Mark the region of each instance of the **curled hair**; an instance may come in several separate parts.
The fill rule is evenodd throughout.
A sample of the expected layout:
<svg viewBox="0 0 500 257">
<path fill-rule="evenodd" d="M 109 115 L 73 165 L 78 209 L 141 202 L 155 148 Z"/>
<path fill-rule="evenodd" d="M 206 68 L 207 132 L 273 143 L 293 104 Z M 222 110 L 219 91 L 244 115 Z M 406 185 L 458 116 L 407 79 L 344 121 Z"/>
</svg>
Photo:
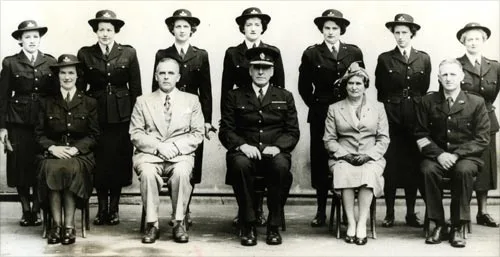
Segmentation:
<svg viewBox="0 0 500 257">
<path fill-rule="evenodd" d="M 483 42 L 487 40 L 488 38 L 487 34 L 486 33 L 483 29 L 471 29 L 469 30 L 468 30 L 462 33 L 460 37 L 460 42 L 463 44 L 465 44 L 466 37 L 468 32 L 473 31 L 479 31 L 481 33 L 483 40 Z"/>
<path fill-rule="evenodd" d="M 197 30 L 197 26 L 189 20 L 187 19 L 177 19 L 167 24 L 168 29 L 171 34 L 174 35 L 173 29 L 174 31 L 175 22 L 178 20 L 183 20 L 189 23 L 189 24 L 191 28 L 191 32 L 190 36 L 192 36 Z"/>
<path fill-rule="evenodd" d="M 335 21 L 336 20 L 330 19 L 332 20 L 325 20 L 322 22 L 318 24 L 316 24 L 320 32 L 323 33 L 323 29 L 324 25 L 327 21 L 333 21 L 338 27 L 339 25 L 340 31 L 340 35 L 341 35 L 345 34 L 346 30 L 346 26 L 347 27 L 344 23 Z"/>
<path fill-rule="evenodd" d="M 119 33 L 121 28 L 120 27 L 115 25 L 112 21 L 100 21 L 100 22 L 92 24 L 91 26 L 93 30 L 94 33 L 96 33 L 98 29 L 100 23 L 109 23 L 113 26 L 114 30 L 115 33 Z"/>
<path fill-rule="evenodd" d="M 415 35 L 416 36 L 418 29 L 414 26 L 407 25 L 401 24 L 397 24 L 395 25 L 390 27 L 390 30 L 393 34 L 394 32 L 394 30 L 396 26 L 404 26 L 408 27 L 412 35 L 411 36 L 412 39 Z"/>
<path fill-rule="evenodd" d="M 251 18 L 257 18 L 261 21 L 262 27 L 262 31 L 261 35 L 264 34 L 264 33 L 267 29 L 268 25 L 269 24 L 261 19 L 262 18 L 256 17 L 250 17 L 246 19 L 240 24 L 239 25 L 239 29 L 242 34 L 244 34 L 244 28 L 247 20 Z"/>
</svg>

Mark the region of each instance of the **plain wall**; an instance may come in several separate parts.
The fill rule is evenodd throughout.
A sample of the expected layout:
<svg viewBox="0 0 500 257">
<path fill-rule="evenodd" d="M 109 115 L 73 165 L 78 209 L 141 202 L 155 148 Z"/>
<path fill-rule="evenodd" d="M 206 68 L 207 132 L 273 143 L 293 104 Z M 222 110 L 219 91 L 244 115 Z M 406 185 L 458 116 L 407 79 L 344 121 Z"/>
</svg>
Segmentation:
<svg viewBox="0 0 500 257">
<path fill-rule="evenodd" d="M 394 19 L 395 14 L 403 12 L 412 15 L 417 23 L 422 27 L 413 41 L 413 46 L 428 53 L 432 60 L 431 90 L 437 90 L 437 69 L 439 62 L 445 58 L 462 56 L 466 50 L 455 37 L 456 32 L 470 21 L 476 21 L 490 28 L 493 34 L 485 44 L 483 54 L 489 58 L 499 60 L 499 1 L 181 1 L 8 1 L 0 0 L 0 55 L 2 59 L 21 50 L 11 34 L 22 20 L 34 19 L 41 25 L 48 26 L 48 32 L 42 39 L 40 50 L 56 57 L 64 53 L 76 54 L 82 46 L 95 44 L 98 40 L 87 22 L 100 9 L 110 9 L 116 12 L 119 18 L 125 21 L 125 25 L 115 37 L 117 42 L 132 45 L 137 51 L 140 65 L 144 93 L 151 92 L 154 56 L 157 50 L 172 46 L 174 38 L 167 30 L 164 20 L 179 8 L 186 8 L 202 21 L 190 44 L 208 50 L 211 69 L 213 104 L 213 125 L 217 126 L 220 118 L 220 88 L 224 53 L 227 48 L 241 43 L 243 38 L 234 19 L 246 8 L 256 6 L 272 17 L 268 29 L 262 37 L 263 41 L 280 47 L 284 64 L 287 89 L 293 93 L 298 111 L 301 134 L 301 138 L 293 154 L 292 171 L 295 177 L 291 193 L 313 193 L 310 183 L 309 142 L 309 127 L 306 121 L 308 111 L 297 90 L 298 70 L 302 53 L 308 46 L 322 42 L 323 37 L 312 21 L 326 9 L 334 8 L 340 10 L 351 23 L 341 41 L 358 45 L 363 52 L 365 64 L 371 76 L 371 85 L 367 93 L 370 98 L 376 98 L 374 86 L 374 72 L 378 55 L 395 47 L 395 41 L 390 31 L 386 29 L 385 23 Z M 225 149 L 215 135 L 210 141 L 205 140 L 204 167 L 202 184 L 196 187 L 196 192 L 232 192 L 231 187 L 224 185 L 225 169 Z M 14 192 L 13 188 L 7 188 L 5 176 L 5 155 L 0 155 L 0 192 Z M 138 192 L 137 179 L 124 192 Z"/>
</svg>

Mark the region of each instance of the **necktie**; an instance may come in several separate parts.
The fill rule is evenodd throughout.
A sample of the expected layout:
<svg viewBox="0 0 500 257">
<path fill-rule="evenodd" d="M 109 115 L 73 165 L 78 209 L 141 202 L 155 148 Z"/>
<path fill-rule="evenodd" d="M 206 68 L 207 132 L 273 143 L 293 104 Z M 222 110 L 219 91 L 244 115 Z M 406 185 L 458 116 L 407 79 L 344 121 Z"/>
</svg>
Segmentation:
<svg viewBox="0 0 500 257">
<path fill-rule="evenodd" d="M 30 60 L 32 65 L 36 64 L 35 63 L 35 56 L 33 55 L 31 55 L 31 60 Z"/>
<path fill-rule="evenodd" d="M 474 67 L 476 73 L 479 74 L 480 74 L 481 70 L 481 66 L 478 60 L 476 59 Z"/>
<path fill-rule="evenodd" d="M 337 59 L 338 52 L 335 47 L 334 45 L 332 48 L 332 51 L 331 51 L 334 58 L 335 59 Z"/>
<path fill-rule="evenodd" d="M 452 97 L 447 97 L 446 100 L 448 104 L 448 112 L 450 111 L 453 105 L 453 101 Z"/>
<path fill-rule="evenodd" d="M 181 59 L 184 59 L 185 55 L 185 53 L 183 49 L 184 48 L 181 48 L 180 55 Z"/>
<path fill-rule="evenodd" d="M 260 90 L 259 88 L 259 92 L 258 99 L 261 104 L 262 102 L 264 97 L 262 87 Z"/>
<path fill-rule="evenodd" d="M 256 44 L 257 43 L 253 43 L 252 49 L 253 48 L 257 47 Z"/>
<path fill-rule="evenodd" d="M 171 105 L 170 100 L 170 96 L 168 95 L 166 95 L 164 106 L 164 113 L 166 121 L 167 124 L 169 125 L 171 118 L 171 108 L 170 110 Z"/>
<path fill-rule="evenodd" d="M 406 51 L 407 50 L 403 50 L 403 55 L 405 59 L 405 60 L 407 63 L 409 58 Z"/>
<path fill-rule="evenodd" d="M 110 46 L 106 45 L 105 52 L 105 58 L 108 58 L 109 56 L 110 51 L 109 53 L 109 47 Z"/>
<path fill-rule="evenodd" d="M 65 98 L 66 105 L 67 104 L 69 104 L 71 100 L 71 97 L 69 92 L 67 92 L 67 94 Z"/>
</svg>

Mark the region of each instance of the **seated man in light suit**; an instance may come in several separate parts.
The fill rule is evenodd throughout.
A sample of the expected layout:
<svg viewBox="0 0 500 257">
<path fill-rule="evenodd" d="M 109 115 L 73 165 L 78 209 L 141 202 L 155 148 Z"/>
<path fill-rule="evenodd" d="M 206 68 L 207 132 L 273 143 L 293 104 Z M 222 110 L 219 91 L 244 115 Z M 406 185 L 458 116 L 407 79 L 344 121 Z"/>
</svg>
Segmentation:
<svg viewBox="0 0 500 257">
<path fill-rule="evenodd" d="M 147 228 L 142 239 L 142 243 L 154 243 L 159 237 L 158 213 L 159 209 L 159 192 L 163 184 L 162 176 L 169 176 L 168 185 L 171 193 L 172 207 L 176 223 L 173 229 L 174 241 L 182 243 L 188 242 L 188 235 L 183 222 L 192 187 L 190 180 L 192 170 L 194 163 L 194 153 L 198 146 L 202 142 L 204 134 L 204 119 L 197 96 L 179 91 L 175 86 L 180 78 L 178 61 L 170 58 L 164 58 L 158 63 L 155 73 L 155 78 L 158 82 L 160 88 L 150 94 L 139 97 L 134 107 L 131 118 L 130 129 L 131 140 L 136 149 L 133 158 L 133 166 L 139 178 L 141 195 L 146 215 Z"/>
</svg>

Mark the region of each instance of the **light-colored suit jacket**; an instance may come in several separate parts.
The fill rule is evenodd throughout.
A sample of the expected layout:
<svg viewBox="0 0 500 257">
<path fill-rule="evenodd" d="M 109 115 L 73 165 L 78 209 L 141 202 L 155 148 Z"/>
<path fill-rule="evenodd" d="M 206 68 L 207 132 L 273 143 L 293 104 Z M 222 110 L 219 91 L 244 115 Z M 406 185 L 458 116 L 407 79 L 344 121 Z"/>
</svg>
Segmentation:
<svg viewBox="0 0 500 257">
<path fill-rule="evenodd" d="M 337 159 L 350 153 L 355 154 L 365 154 L 369 156 L 376 162 L 383 167 L 385 167 L 385 160 L 383 157 L 388 147 L 390 141 L 389 134 L 388 121 L 383 103 L 377 102 L 364 101 L 361 111 L 360 120 L 358 126 L 355 125 L 351 112 L 351 108 L 347 99 L 345 99 L 329 106 L 327 117 L 325 123 L 325 131 L 323 139 L 325 147 L 330 156 L 329 164 L 330 168 L 337 161 Z"/>
<path fill-rule="evenodd" d="M 133 158 L 134 168 L 143 163 L 156 163 L 165 161 L 157 155 L 157 149 L 160 143 L 174 143 L 179 150 L 179 155 L 167 161 L 172 162 L 178 162 L 182 160 L 192 160 L 194 157 L 194 152 L 202 141 L 204 136 L 204 119 L 198 97 L 195 95 L 179 91 L 175 88 L 170 94 L 171 111 L 172 115 L 168 125 L 164 113 L 164 104 L 165 100 L 159 89 L 152 93 L 138 97 L 132 113 L 129 132 L 131 136 L 131 140 L 136 149 Z"/>
</svg>

